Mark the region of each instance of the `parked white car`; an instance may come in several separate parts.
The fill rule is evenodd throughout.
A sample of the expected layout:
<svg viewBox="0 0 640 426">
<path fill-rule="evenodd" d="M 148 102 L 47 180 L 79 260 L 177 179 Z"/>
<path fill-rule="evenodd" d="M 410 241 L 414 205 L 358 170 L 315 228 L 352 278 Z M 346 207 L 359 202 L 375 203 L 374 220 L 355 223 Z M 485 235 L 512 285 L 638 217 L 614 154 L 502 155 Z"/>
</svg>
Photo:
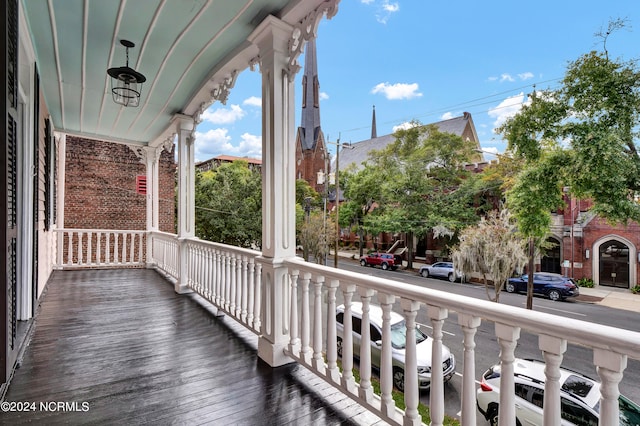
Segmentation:
<svg viewBox="0 0 640 426">
<path fill-rule="evenodd" d="M 404 391 L 405 358 L 406 338 L 406 326 L 404 318 L 396 312 L 391 312 L 391 343 L 392 349 L 393 383 L 398 390 Z M 429 389 L 431 381 L 431 370 L 432 364 L 431 360 L 433 339 L 425 334 L 417 327 L 415 333 L 418 370 L 418 383 L 420 389 Z M 370 321 L 371 353 L 372 365 L 379 369 L 380 365 L 382 342 L 382 309 L 378 306 L 370 305 L 369 315 Z M 362 303 L 352 303 L 353 352 L 356 357 L 360 354 L 361 336 Z M 443 345 L 441 365 L 445 382 L 449 381 L 455 372 L 455 358 L 448 348 Z M 340 305 L 336 311 L 338 346 L 338 355 L 342 358 L 342 341 L 344 334 L 343 322 L 344 316 L 344 305 Z"/>
<path fill-rule="evenodd" d="M 462 273 L 459 271 L 455 271 L 454 267 L 452 262 L 441 261 L 443 262 L 437 262 L 431 265 L 423 265 L 419 270 L 419 275 L 426 278 L 429 277 L 436 277 L 445 278 L 449 280 L 450 282 L 454 282 L 462 279 Z"/>
<path fill-rule="evenodd" d="M 578 373 L 569 370 L 561 369 L 560 383 L 561 387 L 561 425 L 598 426 L 600 395 L 600 383 Z M 544 363 L 539 361 L 516 359 L 514 365 L 516 425 L 543 425 L 543 407 L 545 383 Z M 500 364 L 491 367 L 483 374 L 480 387 L 477 392 L 477 406 L 482 415 L 493 425 L 498 425 L 498 412 L 500 397 Z M 620 425 L 631 426 L 636 426 L 640 424 L 640 407 L 624 396 L 619 396 Z"/>
</svg>

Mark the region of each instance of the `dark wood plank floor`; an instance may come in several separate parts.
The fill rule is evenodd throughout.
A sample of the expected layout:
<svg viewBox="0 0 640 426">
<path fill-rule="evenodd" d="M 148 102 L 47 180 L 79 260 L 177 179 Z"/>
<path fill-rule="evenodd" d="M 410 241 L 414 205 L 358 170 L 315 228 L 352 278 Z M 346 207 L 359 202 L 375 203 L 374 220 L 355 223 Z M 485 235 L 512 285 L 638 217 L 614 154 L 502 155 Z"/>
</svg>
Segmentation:
<svg viewBox="0 0 640 426">
<path fill-rule="evenodd" d="M 49 283 L 38 314 L 33 338 L 9 387 L 5 401 L 34 403 L 27 412 L 0 412 L 1 424 L 143 424 L 286 425 L 376 424 L 381 421 L 303 368 L 294 364 L 272 369 L 256 356 L 257 338 L 229 318 L 217 318 L 192 295 L 175 295 L 172 286 L 154 271 L 139 269 L 114 270 L 56 271 Z M 66 407 L 48 404 L 49 412 L 43 409 L 41 403 L 67 403 Z"/>
</svg>

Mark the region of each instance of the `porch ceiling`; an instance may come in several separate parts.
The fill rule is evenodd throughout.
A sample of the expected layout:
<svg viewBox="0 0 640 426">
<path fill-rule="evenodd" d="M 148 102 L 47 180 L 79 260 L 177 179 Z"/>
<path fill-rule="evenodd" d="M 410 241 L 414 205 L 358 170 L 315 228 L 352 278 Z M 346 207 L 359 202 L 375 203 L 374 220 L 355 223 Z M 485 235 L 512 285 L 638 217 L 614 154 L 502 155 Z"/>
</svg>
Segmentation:
<svg viewBox="0 0 640 426">
<path fill-rule="evenodd" d="M 41 87 L 56 130 L 92 138 L 139 144 L 155 144 L 172 134 L 170 122 L 175 113 L 194 115 L 203 103 L 211 100 L 211 90 L 230 76 L 233 71 L 247 68 L 249 59 L 257 55 L 257 48 L 248 42 L 247 38 L 267 15 L 271 14 L 291 23 L 296 23 L 324 0 L 47 0 L 22 0 L 26 20 L 34 47 Z M 125 66 L 126 51 L 119 41 L 123 39 L 133 41 L 136 47 L 129 49 L 129 66 L 144 75 L 147 80 L 143 85 L 140 106 L 136 108 L 119 106 L 112 101 L 110 79 L 106 72 L 108 68 Z"/>
</svg>

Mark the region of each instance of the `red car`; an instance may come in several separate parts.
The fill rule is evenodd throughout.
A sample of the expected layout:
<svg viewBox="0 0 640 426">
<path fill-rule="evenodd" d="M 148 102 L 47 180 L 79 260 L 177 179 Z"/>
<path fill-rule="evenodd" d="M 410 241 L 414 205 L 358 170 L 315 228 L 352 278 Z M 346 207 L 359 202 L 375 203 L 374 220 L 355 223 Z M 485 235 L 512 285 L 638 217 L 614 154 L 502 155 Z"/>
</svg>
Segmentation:
<svg viewBox="0 0 640 426">
<path fill-rule="evenodd" d="M 390 253 L 380 253 L 376 252 L 363 256 L 360 260 L 360 264 L 363 266 L 380 266 L 384 270 L 389 270 L 387 269 L 396 270 L 401 264 L 401 259 L 397 257 Z"/>
</svg>

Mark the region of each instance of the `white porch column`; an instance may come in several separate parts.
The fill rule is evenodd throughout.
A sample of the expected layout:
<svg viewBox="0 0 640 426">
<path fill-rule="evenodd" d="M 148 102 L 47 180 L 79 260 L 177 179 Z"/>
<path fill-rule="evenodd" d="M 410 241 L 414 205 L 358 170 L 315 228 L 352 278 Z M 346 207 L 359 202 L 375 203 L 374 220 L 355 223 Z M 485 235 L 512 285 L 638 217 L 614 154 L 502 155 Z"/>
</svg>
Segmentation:
<svg viewBox="0 0 640 426">
<path fill-rule="evenodd" d="M 175 285 L 175 291 L 180 294 L 190 292 L 187 286 L 188 280 L 188 255 L 185 241 L 195 235 L 195 174 L 194 145 L 195 139 L 192 134 L 195 129 L 195 123 L 192 117 L 178 114 L 174 118 L 178 140 L 178 227 L 179 253 L 179 278 Z"/>
<path fill-rule="evenodd" d="M 295 195 L 294 94 L 293 82 L 294 72 L 289 70 L 288 61 L 289 57 L 288 42 L 292 36 L 293 28 L 288 24 L 272 16 L 268 16 L 249 38 L 249 41 L 258 46 L 259 52 L 258 60 L 262 77 L 262 149 L 263 157 L 262 180 L 262 256 L 258 261 L 262 263 L 263 307 L 262 315 L 263 333 L 259 340 L 258 356 L 273 367 L 293 361 L 284 354 L 284 349 L 288 342 L 287 300 L 289 278 L 286 267 L 282 266 L 282 259 L 295 256 Z"/>
<path fill-rule="evenodd" d="M 65 199 L 66 164 L 66 134 L 57 135 L 58 141 L 58 183 L 57 194 L 58 198 L 57 203 L 57 218 L 56 229 L 64 229 Z M 57 234 L 56 255 L 56 268 L 61 268 L 63 257 L 63 242 L 64 234 L 61 232 Z"/>
</svg>

